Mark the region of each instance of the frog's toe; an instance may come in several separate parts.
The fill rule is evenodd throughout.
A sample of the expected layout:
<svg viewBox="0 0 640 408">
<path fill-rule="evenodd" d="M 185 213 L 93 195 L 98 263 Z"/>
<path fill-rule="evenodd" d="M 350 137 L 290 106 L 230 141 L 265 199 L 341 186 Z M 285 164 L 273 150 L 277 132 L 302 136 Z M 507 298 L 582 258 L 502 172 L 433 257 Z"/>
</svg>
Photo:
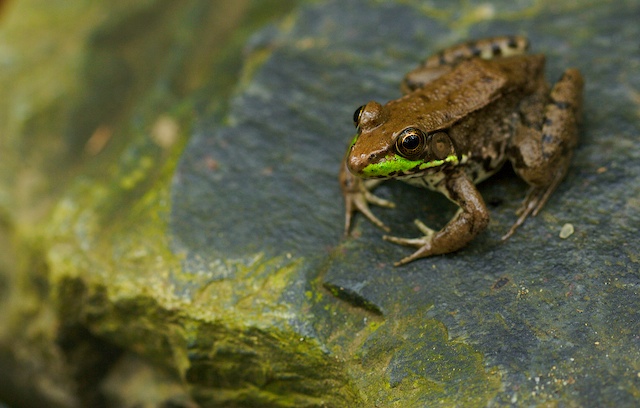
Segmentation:
<svg viewBox="0 0 640 408">
<path fill-rule="evenodd" d="M 420 220 L 417 219 L 413 221 L 417 227 L 424 235 L 423 237 L 415 238 L 403 238 L 392 236 L 387 235 L 383 236 L 383 239 L 389 242 L 405 246 L 422 247 L 431 243 L 432 238 L 436 231 L 432 229 L 427 226 Z"/>
<path fill-rule="evenodd" d="M 381 220 L 372 213 L 368 206 L 366 201 L 362 199 L 354 199 L 347 202 L 347 209 L 345 213 L 345 227 L 344 232 L 347 237 L 350 231 L 354 214 L 358 211 L 362 213 L 365 217 L 378 227 L 387 232 L 389 232 L 390 228 L 384 224 Z"/>
<path fill-rule="evenodd" d="M 368 219 L 377 226 L 388 233 L 391 229 L 387 226 L 378 218 L 372 213 L 368 207 L 367 207 L 363 209 L 359 209 L 365 216 Z"/>
<path fill-rule="evenodd" d="M 384 235 L 383 238 L 386 241 L 401 245 L 408 246 L 416 247 L 420 248 L 430 242 L 429 237 L 411 238 L 404 238 L 386 235 Z"/>
<path fill-rule="evenodd" d="M 501 237 L 501 240 L 505 241 L 511 237 L 515 232 L 524 222 L 528 216 L 532 213 L 535 208 L 535 203 L 531 202 L 526 206 L 521 207 L 522 211 L 519 211 L 519 217 L 506 234 Z"/>
<path fill-rule="evenodd" d="M 525 221 L 530 216 L 536 216 L 546 203 L 554 189 L 558 186 L 556 182 L 551 185 L 543 188 L 537 187 L 532 187 L 516 212 L 518 218 L 506 234 L 501 238 L 503 241 L 509 239 L 515 232 Z"/>
<path fill-rule="evenodd" d="M 431 235 L 417 238 L 403 238 L 385 235 L 382 239 L 396 244 L 418 248 L 414 253 L 393 264 L 396 266 L 400 266 L 421 258 L 433 255 Z"/>
<path fill-rule="evenodd" d="M 365 197 L 367 201 L 368 202 L 375 205 L 388 208 L 394 208 L 396 204 L 389 200 L 383 199 L 375 195 L 368 191 L 365 191 Z"/>
<path fill-rule="evenodd" d="M 436 231 L 432 229 L 427 226 L 421 221 L 417 219 L 413 221 L 415 222 L 414 223 L 418 228 L 425 236 L 424 238 L 429 239 L 434 235 Z"/>
<path fill-rule="evenodd" d="M 401 266 L 411 262 L 418 259 L 432 255 L 431 250 L 431 245 L 427 244 L 422 246 L 416 251 L 412 254 L 404 258 L 399 261 L 394 263 L 395 266 Z"/>
</svg>

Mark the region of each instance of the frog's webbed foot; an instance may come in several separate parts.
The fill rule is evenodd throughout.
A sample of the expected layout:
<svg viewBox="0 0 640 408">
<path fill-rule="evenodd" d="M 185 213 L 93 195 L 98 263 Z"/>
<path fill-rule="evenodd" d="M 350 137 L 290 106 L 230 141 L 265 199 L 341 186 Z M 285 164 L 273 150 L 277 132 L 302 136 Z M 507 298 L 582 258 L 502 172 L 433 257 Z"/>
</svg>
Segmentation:
<svg viewBox="0 0 640 408">
<path fill-rule="evenodd" d="M 456 214 L 443 229 L 436 231 L 428 227 L 418 220 L 414 221 L 416 225 L 425 236 L 417 238 L 402 238 L 390 236 L 383 237 L 386 241 L 401 245 L 416 247 L 417 251 L 394 264 L 400 266 L 420 258 L 457 251 L 466 245 L 487 226 L 489 219 L 488 211 L 480 194 L 472 182 L 462 169 L 450 174 L 443 185 L 446 195 L 460 207 Z"/>
<path fill-rule="evenodd" d="M 389 232 L 390 228 L 384 224 L 381 220 L 374 215 L 369 208 L 369 203 L 383 207 L 390 208 L 396 207 L 394 203 L 376 196 L 369 191 L 363 182 L 359 182 L 359 187 L 357 191 L 345 192 L 344 194 L 346 210 L 345 213 L 345 235 L 349 235 L 353 217 L 354 214 L 359 211 L 374 224 L 385 231 Z"/>
<path fill-rule="evenodd" d="M 377 205 L 383 207 L 392 208 L 396 205 L 392 202 L 381 198 L 374 195 L 370 190 L 382 181 L 380 180 L 369 180 L 365 181 L 355 176 L 349 172 L 344 164 L 341 169 L 340 178 L 340 182 L 345 202 L 345 227 L 344 231 L 345 235 L 349 235 L 354 214 L 359 211 L 374 224 L 385 231 L 391 231 L 386 225 L 370 211 L 369 204 Z"/>
<path fill-rule="evenodd" d="M 550 185 L 546 187 L 531 187 L 522 203 L 516 212 L 519 217 L 506 234 L 501 237 L 502 241 L 509 239 L 515 232 L 525 221 L 530 216 L 537 216 L 540 211 L 544 206 L 553 192 L 557 187 L 563 178 L 566 170 L 558 173 L 558 174 Z"/>
<path fill-rule="evenodd" d="M 416 219 L 414 222 L 420 231 L 425 235 L 419 238 L 406 238 L 384 235 L 382 239 L 396 244 L 415 247 L 419 249 L 411 255 L 404 258 L 393 264 L 396 266 L 400 266 L 417 259 L 431 255 L 431 241 L 436 231 L 430 228 L 420 221 Z"/>
</svg>

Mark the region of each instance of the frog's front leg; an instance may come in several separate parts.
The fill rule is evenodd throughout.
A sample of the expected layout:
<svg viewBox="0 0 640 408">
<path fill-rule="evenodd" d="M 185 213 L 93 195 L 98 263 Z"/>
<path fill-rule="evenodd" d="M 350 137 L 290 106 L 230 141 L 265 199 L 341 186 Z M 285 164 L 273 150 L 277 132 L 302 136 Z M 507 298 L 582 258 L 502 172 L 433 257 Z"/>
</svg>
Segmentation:
<svg viewBox="0 0 640 408">
<path fill-rule="evenodd" d="M 380 220 L 373 214 L 369 208 L 369 204 L 390 208 L 395 207 L 394 203 L 376 196 L 369 191 L 383 180 L 363 180 L 353 175 L 347 168 L 346 162 L 342 162 L 339 178 L 340 183 L 345 202 L 345 235 L 349 235 L 353 216 L 358 210 L 368 219 L 378 227 L 388 232 L 390 229 Z"/>
<path fill-rule="evenodd" d="M 443 182 L 445 195 L 460 207 L 453 219 L 441 230 L 436 232 L 430 229 L 420 222 L 416 222 L 419 228 L 426 236 L 420 238 L 410 239 L 387 236 L 382 237 L 387 241 L 402 245 L 418 247 L 419 249 L 411 255 L 400 260 L 394 264 L 399 266 L 423 257 L 453 252 L 465 246 L 487 227 L 489 220 L 489 214 L 482 197 L 473 183 L 462 169 L 456 169 L 453 173 L 447 176 Z"/>
<path fill-rule="evenodd" d="M 519 217 L 512 227 L 501 239 L 507 240 L 530 214 L 536 216 L 566 174 L 574 147 L 577 145 L 578 136 L 577 129 L 581 111 L 583 80 L 579 71 L 575 69 L 567 69 L 562 77 L 553 87 L 550 94 L 550 100 L 545 109 L 543 124 L 541 130 L 529 128 L 522 126 L 512 141 L 508 151 L 509 158 L 516 173 L 531 186 L 529 191 L 518 212 Z"/>
<path fill-rule="evenodd" d="M 404 79 L 401 85 L 401 89 L 404 94 L 412 92 L 423 87 L 448 72 L 455 66 L 461 62 L 473 58 L 478 58 L 489 59 L 497 57 L 501 57 L 524 54 L 527 50 L 529 46 L 529 42 L 525 37 L 519 36 L 497 36 L 474 41 L 470 41 L 455 45 L 445 49 L 428 58 L 417 68 L 407 74 Z"/>
</svg>

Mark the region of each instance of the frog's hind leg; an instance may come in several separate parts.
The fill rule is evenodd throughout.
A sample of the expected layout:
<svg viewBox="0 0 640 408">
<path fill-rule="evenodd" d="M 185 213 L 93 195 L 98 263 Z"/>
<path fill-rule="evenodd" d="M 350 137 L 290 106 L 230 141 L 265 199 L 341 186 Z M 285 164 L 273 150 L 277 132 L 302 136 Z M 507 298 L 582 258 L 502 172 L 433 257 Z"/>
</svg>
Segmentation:
<svg viewBox="0 0 640 408">
<path fill-rule="evenodd" d="M 489 59 L 497 57 L 505 57 L 524 54 L 528 50 L 529 44 L 528 40 L 524 37 L 520 36 L 499 36 L 473 41 L 466 42 L 447 48 L 428 58 L 417 68 L 407 74 L 402 83 L 401 88 L 404 94 L 412 92 L 423 87 L 449 71 L 456 65 L 462 61 L 477 57 L 485 59 Z"/>
<path fill-rule="evenodd" d="M 578 70 L 569 68 L 551 90 L 549 101 L 545 108 L 541 131 L 522 125 L 513 139 L 508 152 L 509 158 L 516 173 L 531 186 L 529 191 L 517 213 L 519 217 L 512 227 L 501 239 L 508 239 L 529 215 L 537 215 L 566 174 L 573 150 L 577 143 L 577 128 L 581 110 L 583 79 Z"/>
</svg>

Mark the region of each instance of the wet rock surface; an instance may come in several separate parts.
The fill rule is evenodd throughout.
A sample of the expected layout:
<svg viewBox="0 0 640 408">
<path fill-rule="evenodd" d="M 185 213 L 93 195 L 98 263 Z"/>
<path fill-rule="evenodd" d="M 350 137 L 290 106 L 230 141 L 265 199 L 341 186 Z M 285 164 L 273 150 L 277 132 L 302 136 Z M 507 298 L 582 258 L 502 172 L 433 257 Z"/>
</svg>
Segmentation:
<svg viewBox="0 0 640 408">
<path fill-rule="evenodd" d="M 8 318 L 0 324 L 0 362 L 16 375 L 0 374 L 0 394 L 19 402 L 26 390 L 19 373 L 40 373 L 32 399 L 55 406 L 104 405 L 117 406 L 146 402 L 191 406 L 387 406 L 582 405 L 634 406 L 640 385 L 640 308 L 639 177 L 640 53 L 637 48 L 639 5 L 635 2 L 536 5 L 531 2 L 357 2 L 326 1 L 299 5 L 286 19 L 257 31 L 245 45 L 244 69 L 233 95 L 212 109 L 202 90 L 218 91 L 219 71 L 203 72 L 201 54 L 184 51 L 180 60 L 155 60 L 154 70 L 142 69 L 145 56 L 157 55 L 146 41 L 121 43 L 116 33 L 150 18 L 164 28 L 175 17 L 189 26 L 205 27 L 207 3 L 178 14 L 163 2 L 142 6 L 119 23 L 103 24 L 91 43 L 101 61 L 116 53 L 123 78 L 147 78 L 114 113 L 102 112 L 95 123 L 68 121 L 51 130 L 71 135 L 66 142 L 81 150 L 88 132 L 105 120 L 118 148 L 105 151 L 91 167 L 74 162 L 65 172 L 65 186 L 53 189 L 52 209 L 35 228 L 24 228 L 5 189 L 14 182 L 4 176 L 0 197 L 3 243 L 26 246 L 21 275 L 12 273 L 13 257 L 0 258 L 0 289 Z M 337 178 L 340 161 L 354 130 L 350 119 L 355 108 L 372 99 L 382 102 L 398 97 L 401 77 L 429 54 L 460 41 L 508 33 L 528 35 L 534 52 L 546 53 L 548 81 L 554 82 L 566 67 L 579 67 L 585 78 L 584 122 L 569 173 L 538 217 L 529 219 L 508 242 L 501 242 L 527 189 L 509 168 L 479 186 L 492 215 L 488 230 L 460 252 L 417 261 L 398 269 L 392 264 L 411 250 L 382 241 L 381 231 L 358 215 L 352 237 L 343 237 L 343 205 Z M 433 228 L 442 227 L 457 210 L 442 195 L 389 181 L 375 191 L 398 205 L 395 209 L 373 209 L 400 236 L 419 235 L 412 221 L 417 217 Z M 199 36 L 164 38 L 181 51 L 199 40 Z M 77 117 L 85 110 L 47 109 L 51 117 Z M 86 71 L 98 95 L 101 69 Z M 27 129 L 40 129 L 48 116 L 41 111 Z M 566 223 L 572 224 L 574 234 L 559 236 Z M 3 140 L 14 158 L 21 150 Z M 10 161 L 3 168 L 25 171 Z M 113 106 L 113 88 L 104 103 Z M 74 150 L 59 149 L 56 159 Z M 48 140 L 43 130 L 36 140 Z"/>
<path fill-rule="evenodd" d="M 359 349 L 364 361 L 370 361 L 371 350 L 382 346 L 388 359 L 382 377 L 392 389 L 416 378 L 443 388 L 469 380 L 455 372 L 468 368 L 471 348 L 486 369 L 485 378 L 473 377 L 478 384 L 491 384 L 491 374 L 498 375 L 503 391 L 487 386 L 486 400 L 502 404 L 563 401 L 631 404 L 637 392 L 638 330 L 638 208 L 637 165 L 631 164 L 637 156 L 637 74 L 640 55 L 633 41 L 636 29 L 621 22 L 640 11 L 632 2 L 618 9 L 597 5 L 531 13 L 519 9 L 523 18 L 509 20 L 497 2 L 492 8 L 497 18 L 456 27 L 406 5 L 330 2 L 303 10 L 290 31 L 255 37 L 255 48 L 274 47 L 270 56 L 235 99 L 226 125 L 200 129 L 186 150 L 174 186 L 172 224 L 178 247 L 186 252 L 185 271 L 196 270 L 222 254 L 234 258 L 257 252 L 292 263 L 303 258 L 292 286 L 315 292 L 325 289 L 345 303 L 345 314 L 354 307 L 382 322 Z M 506 244 L 499 239 L 515 219 L 514 213 L 527 188 L 509 169 L 479 187 L 492 212 L 491 227 L 468 247 L 454 254 L 420 260 L 399 269 L 391 265 L 409 251 L 382 241 L 380 231 L 359 217 L 354 238 L 341 238 L 343 208 L 336 176 L 339 162 L 353 131 L 349 115 L 357 106 L 370 100 L 385 101 L 399 96 L 397 88 L 402 75 L 435 50 L 466 38 L 479 38 L 505 33 L 525 34 L 532 40 L 532 52 L 546 53 L 549 81 L 554 82 L 566 67 L 578 67 L 586 77 L 585 117 L 571 170 L 540 216 L 530 219 Z M 429 225 L 442 226 L 456 209 L 438 194 L 391 182 L 376 191 L 399 205 L 395 210 L 374 210 L 399 235 L 419 235 L 411 221 L 418 217 Z M 315 328 L 331 317 L 299 313 L 302 303 L 288 287 L 279 298 L 297 311 L 294 319 L 322 344 L 334 345 L 331 335 Z M 564 240 L 558 236 L 564 223 L 573 223 L 576 232 Z M 425 385 L 418 400 L 427 405 L 434 389 Z M 461 402 L 468 398 L 448 389 L 445 399 Z M 440 336 L 428 336 L 435 326 L 446 327 Z M 366 396 L 374 396 L 365 385 L 359 390 Z M 213 272 L 211 280 L 227 278 Z M 215 169 L 205 167 L 205 162 L 216 163 Z"/>
</svg>

